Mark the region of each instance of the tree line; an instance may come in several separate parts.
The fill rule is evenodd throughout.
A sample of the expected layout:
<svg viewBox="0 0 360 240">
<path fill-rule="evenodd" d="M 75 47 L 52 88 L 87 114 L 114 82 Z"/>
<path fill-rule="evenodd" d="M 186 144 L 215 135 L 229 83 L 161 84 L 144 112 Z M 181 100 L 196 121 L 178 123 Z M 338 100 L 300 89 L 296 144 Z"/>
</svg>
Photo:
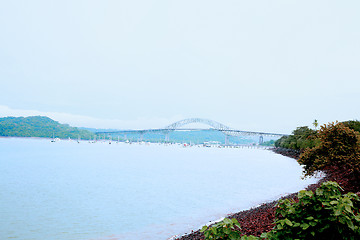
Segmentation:
<svg viewBox="0 0 360 240">
<path fill-rule="evenodd" d="M 55 121 L 48 117 L 42 116 L 31 116 L 29 117 L 8 117 L 0 118 L 0 136 L 15 137 L 35 137 L 56 138 L 65 139 L 69 138 L 76 139 L 80 138 L 83 139 L 89 139 L 94 138 L 95 134 L 87 130 L 80 129 L 75 127 L 72 127 L 67 124 L 60 124 L 59 122 Z"/>
<path fill-rule="evenodd" d="M 318 125 L 317 124 L 317 120 L 315 120 L 313 124 L 315 128 L 316 129 L 312 129 L 307 126 L 304 126 L 296 128 L 292 133 L 292 135 L 284 136 L 279 139 L 275 142 L 275 147 L 277 147 L 298 150 L 304 150 L 307 148 L 312 148 L 320 144 L 320 140 L 318 134 L 319 132 L 316 130 Z M 347 121 L 341 122 L 342 125 L 357 132 L 360 132 L 360 121 L 356 120 L 349 120 L 351 121 Z"/>
<path fill-rule="evenodd" d="M 313 240 L 322 239 L 337 239 L 350 240 L 360 239 L 360 192 L 355 193 L 347 192 L 336 182 L 329 180 L 313 191 L 300 191 L 296 199 L 291 198 L 279 200 L 276 206 L 274 226 L 269 232 L 265 232 L 258 236 L 249 236 L 241 234 L 241 227 L 237 219 L 226 219 L 211 226 L 204 226 L 201 230 L 204 234 L 205 240 L 221 239 L 226 240 L 272 240 L 295 239 Z M 336 180 L 340 176 L 347 181 L 342 183 L 352 185 L 355 191 L 359 191 L 360 181 L 360 121 L 351 121 L 330 123 L 322 126 L 317 131 L 317 121 L 314 122 L 315 130 L 305 127 L 300 127 L 293 131 L 292 135 L 283 137 L 276 142 L 277 147 L 284 147 L 302 151 L 298 161 L 304 168 L 304 176 L 316 175 L 318 171 L 323 171 L 330 175 L 334 174 Z"/>
</svg>

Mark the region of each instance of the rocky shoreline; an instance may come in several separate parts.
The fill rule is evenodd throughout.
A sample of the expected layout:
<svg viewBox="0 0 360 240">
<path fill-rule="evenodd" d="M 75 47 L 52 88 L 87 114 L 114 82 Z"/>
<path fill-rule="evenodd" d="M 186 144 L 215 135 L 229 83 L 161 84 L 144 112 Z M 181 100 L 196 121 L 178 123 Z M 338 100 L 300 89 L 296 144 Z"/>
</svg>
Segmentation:
<svg viewBox="0 0 360 240">
<path fill-rule="evenodd" d="M 272 148 L 274 149 L 270 149 L 274 152 L 278 154 L 296 159 L 298 159 L 301 153 L 301 151 L 299 150 L 290 149 L 282 148 Z"/>
<path fill-rule="evenodd" d="M 261 233 L 270 231 L 274 226 L 276 204 L 279 200 L 275 200 L 250 209 L 233 214 L 230 214 L 225 217 L 230 218 L 236 218 L 239 222 L 242 228 L 242 234 L 249 235 L 260 236 Z M 310 185 L 305 189 L 313 191 L 320 186 L 321 183 L 327 181 L 336 181 L 343 189 L 345 193 L 351 191 L 359 194 L 360 186 L 356 184 L 348 178 L 346 173 L 342 172 L 338 169 L 327 169 L 325 172 L 325 177 L 319 180 L 318 183 Z M 286 149 L 280 148 L 271 149 L 276 153 L 296 159 L 300 156 L 300 151 Z M 174 239 L 181 240 L 204 240 L 204 235 L 198 230 Z M 293 193 L 282 198 L 283 199 L 290 198 L 297 199 L 297 193 Z"/>
</svg>

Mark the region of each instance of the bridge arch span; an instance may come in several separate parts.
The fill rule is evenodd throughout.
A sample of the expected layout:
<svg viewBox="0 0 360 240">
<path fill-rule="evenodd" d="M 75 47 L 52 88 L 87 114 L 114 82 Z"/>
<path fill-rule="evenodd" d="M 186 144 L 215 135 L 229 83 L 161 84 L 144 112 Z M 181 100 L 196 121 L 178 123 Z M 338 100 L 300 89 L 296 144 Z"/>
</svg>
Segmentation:
<svg viewBox="0 0 360 240">
<path fill-rule="evenodd" d="M 187 118 L 189 119 L 184 119 L 180 121 L 178 121 L 172 124 L 165 127 L 164 129 L 171 131 L 178 129 L 183 126 L 186 125 L 193 123 L 201 123 L 210 126 L 219 131 L 223 131 L 223 132 L 227 130 L 232 130 L 231 128 L 225 125 L 215 121 L 207 119 L 199 118 Z"/>
</svg>

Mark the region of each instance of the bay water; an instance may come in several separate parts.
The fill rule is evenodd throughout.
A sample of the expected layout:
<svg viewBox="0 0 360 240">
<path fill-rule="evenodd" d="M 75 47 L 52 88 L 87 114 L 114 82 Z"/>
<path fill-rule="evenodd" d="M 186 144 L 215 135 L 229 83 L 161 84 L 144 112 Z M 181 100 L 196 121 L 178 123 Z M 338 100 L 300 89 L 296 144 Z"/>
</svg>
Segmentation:
<svg viewBox="0 0 360 240">
<path fill-rule="evenodd" d="M 227 214 L 249 208 L 263 202 L 273 200 L 283 195 L 298 191 L 318 180 L 313 178 L 302 180 L 302 169 L 295 160 L 276 154 L 269 150 L 250 148 L 226 148 L 184 147 L 177 145 L 109 143 L 105 142 L 89 143 L 85 141 L 59 141 L 54 143 L 47 139 L 0 138 L 0 239 L 36 240 L 40 239 L 65 240 L 169 239 L 173 235 L 185 233 L 198 228 L 209 221 L 218 219 Z"/>
</svg>

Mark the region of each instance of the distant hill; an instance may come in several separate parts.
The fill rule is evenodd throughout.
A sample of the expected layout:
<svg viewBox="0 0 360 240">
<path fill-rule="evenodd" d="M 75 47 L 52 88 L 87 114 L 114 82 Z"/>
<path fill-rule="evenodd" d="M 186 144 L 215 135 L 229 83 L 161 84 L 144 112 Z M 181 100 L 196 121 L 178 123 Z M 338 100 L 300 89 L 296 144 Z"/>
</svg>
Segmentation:
<svg viewBox="0 0 360 240">
<path fill-rule="evenodd" d="M 75 127 L 72 127 L 67 124 L 62 124 L 47 117 L 43 116 L 32 116 L 28 117 L 8 117 L 0 118 L 0 136 L 25 137 L 41 137 L 54 138 L 69 138 L 76 139 L 80 137 L 82 139 L 89 139 L 94 137 L 94 133 L 87 130 L 80 129 Z"/>
<path fill-rule="evenodd" d="M 79 129 L 87 130 L 94 133 L 101 132 L 110 132 L 121 131 L 118 129 L 111 129 L 99 128 L 101 129 L 95 128 L 79 127 Z"/>
</svg>

